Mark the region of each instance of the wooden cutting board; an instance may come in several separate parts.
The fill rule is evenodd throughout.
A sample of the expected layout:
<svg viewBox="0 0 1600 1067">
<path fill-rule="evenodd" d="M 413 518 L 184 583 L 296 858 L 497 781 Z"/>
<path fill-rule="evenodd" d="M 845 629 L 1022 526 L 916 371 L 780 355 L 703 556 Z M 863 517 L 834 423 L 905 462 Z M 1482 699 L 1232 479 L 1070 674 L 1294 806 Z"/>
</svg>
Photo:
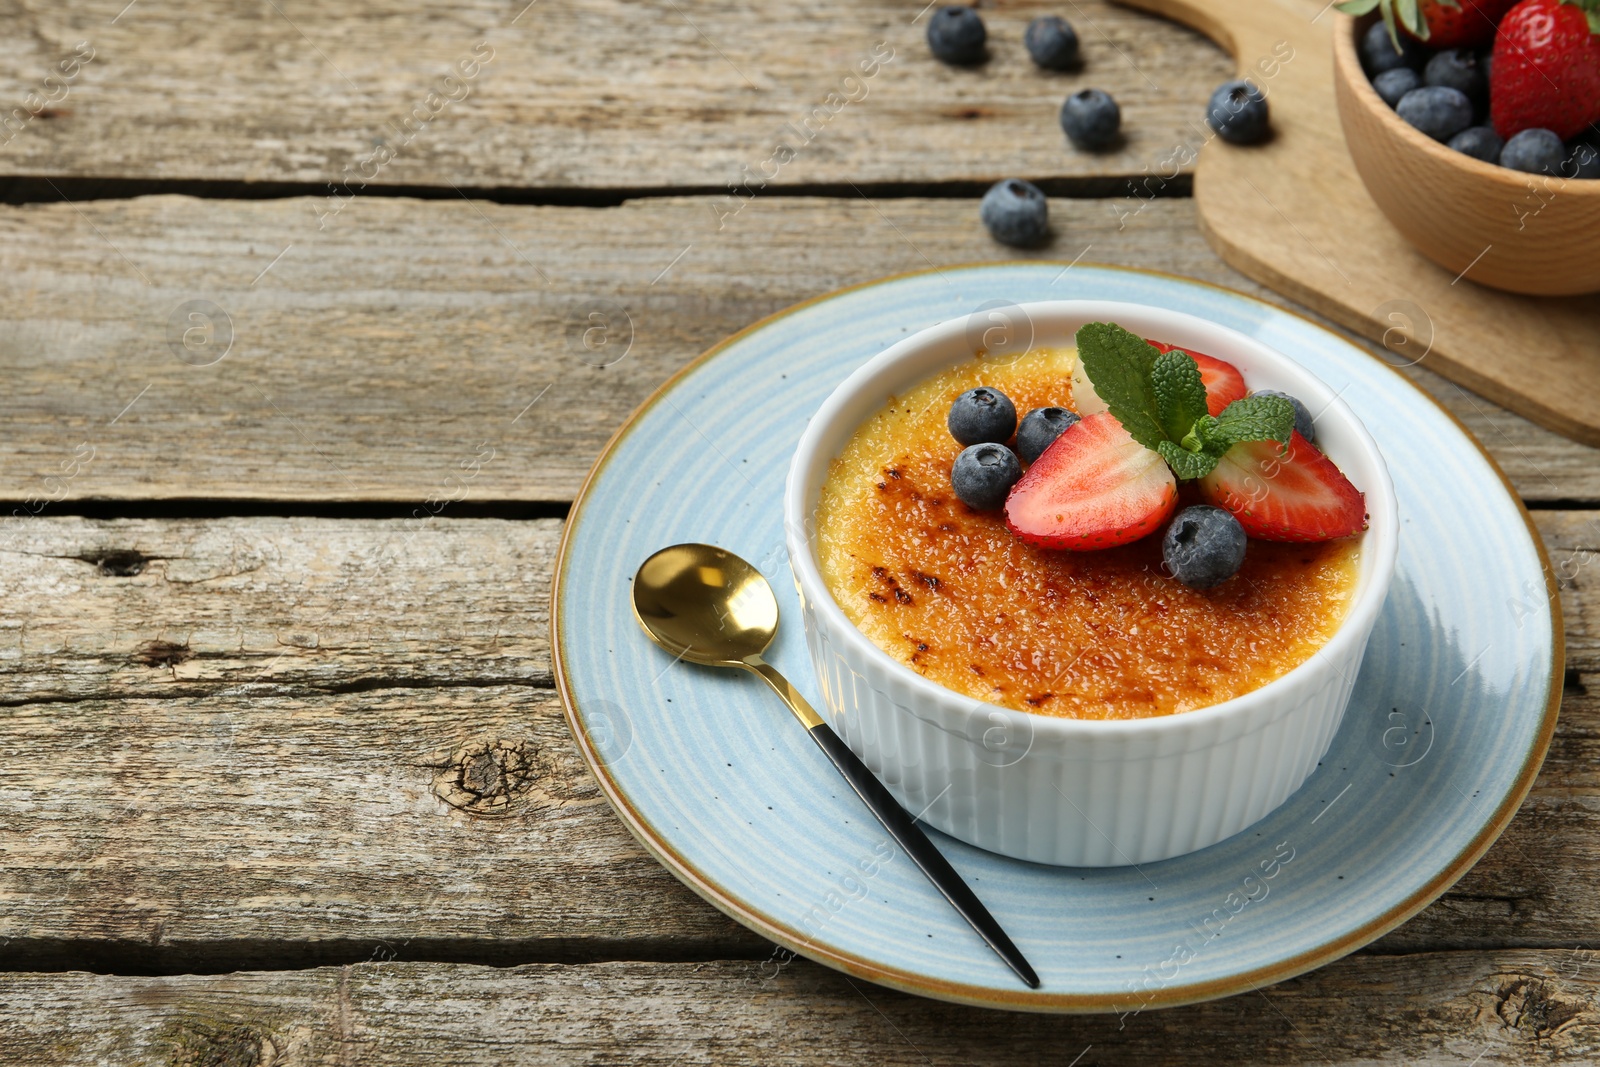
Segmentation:
<svg viewBox="0 0 1600 1067">
<path fill-rule="evenodd" d="M 1203 123 L 1204 101 L 1196 101 L 1196 131 L 1187 148 L 1201 147 L 1194 179 L 1201 228 L 1222 258 L 1245 275 L 1388 347 L 1396 364 L 1416 362 L 1538 423 L 1589 445 L 1600 446 L 1600 296 L 1540 298 L 1503 293 L 1456 278 L 1415 251 L 1386 220 L 1364 189 L 1345 146 L 1333 92 L 1332 35 L 1342 16 L 1317 0 L 1120 0 L 1126 5 L 1175 19 L 1214 39 L 1235 57 L 1242 75 L 1255 79 L 1267 90 L 1275 136 L 1262 146 L 1238 147 L 1210 137 Z M 1163 158 L 1151 163 L 1152 188 L 1173 165 Z M 1181 163 L 1184 147 L 1173 146 Z"/>
</svg>

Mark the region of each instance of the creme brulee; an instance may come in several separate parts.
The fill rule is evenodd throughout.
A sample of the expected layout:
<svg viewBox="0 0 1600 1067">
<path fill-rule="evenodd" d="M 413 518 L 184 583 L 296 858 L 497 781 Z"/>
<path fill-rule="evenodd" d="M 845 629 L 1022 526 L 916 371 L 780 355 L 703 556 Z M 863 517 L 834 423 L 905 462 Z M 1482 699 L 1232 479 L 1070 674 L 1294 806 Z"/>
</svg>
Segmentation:
<svg viewBox="0 0 1600 1067">
<path fill-rule="evenodd" d="M 975 360 L 938 374 L 891 402 L 861 425 L 831 467 L 817 506 L 818 555 L 823 579 L 849 619 L 878 647 L 932 681 L 967 696 L 1024 711 L 1084 719 L 1123 719 L 1172 714 L 1212 705 L 1252 691 L 1304 662 L 1336 632 L 1354 596 L 1361 537 L 1303 545 L 1251 540 L 1239 574 L 1214 588 L 1198 592 L 1164 575 L 1159 534 L 1117 549 L 1081 553 L 1035 549 L 1010 535 L 1001 512 L 975 512 L 957 499 L 950 485 L 951 466 L 961 447 L 947 431 L 946 414 L 957 395 L 980 384 L 997 388 L 1013 400 L 1019 416 L 1038 406 L 1071 406 L 1070 384 L 1076 349 L 1038 350 L 1009 363 Z"/>
</svg>

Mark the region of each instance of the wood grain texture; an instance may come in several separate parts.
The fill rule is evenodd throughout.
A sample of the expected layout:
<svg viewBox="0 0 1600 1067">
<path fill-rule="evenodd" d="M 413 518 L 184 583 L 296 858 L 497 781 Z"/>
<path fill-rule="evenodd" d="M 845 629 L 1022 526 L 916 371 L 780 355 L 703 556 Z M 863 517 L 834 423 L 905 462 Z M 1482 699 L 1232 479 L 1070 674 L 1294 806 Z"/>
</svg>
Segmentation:
<svg viewBox="0 0 1600 1067">
<path fill-rule="evenodd" d="M 1332 90 L 1332 27 L 1349 25 L 1317 0 L 1126 0 L 1132 5 L 1200 26 L 1230 46 L 1242 70 L 1262 83 L 1272 106 L 1274 136 L 1262 146 L 1241 147 L 1210 139 L 1203 131 L 1168 158 L 1186 159 L 1203 145 L 1194 181 L 1201 226 L 1225 259 L 1243 273 L 1374 340 L 1398 328 L 1428 342 L 1433 369 L 1531 419 L 1590 445 L 1600 442 L 1600 296 L 1533 299 L 1489 289 L 1441 268 L 1416 251 L 1385 219 L 1361 183 L 1342 138 Z M 1531 215 L 1530 227 L 1553 224 L 1538 209 L 1549 191 L 1534 187 L 1523 200 L 1502 205 L 1507 218 L 1520 209 Z"/>
<path fill-rule="evenodd" d="M 550 580 L 561 527 L 556 519 L 515 522 L 485 519 L 365 520 L 247 517 L 206 520 L 99 520 L 48 514 L 28 519 L 0 519 L 0 600 L 14 607 L 0 622 L 0 704 L 52 700 L 185 697 L 226 693 L 240 686 L 289 695 L 337 692 L 357 687 L 519 684 L 546 687 L 553 685 L 548 641 Z M 1600 586 L 1593 580 L 1600 557 L 1600 512 L 1542 510 L 1534 515 L 1560 583 L 1569 670 L 1600 674 Z"/>
<path fill-rule="evenodd" d="M 443 519 L 345 520 L 258 517 L 192 521 L 101 521 L 45 516 L 0 519 L 0 597 L 14 608 L 0 617 L 0 684 L 5 702 L 139 696 L 194 696 L 252 687 L 257 691 L 291 694 L 403 685 L 553 685 L 548 637 L 550 584 L 561 527 L 559 520 L 508 521 Z"/>
<path fill-rule="evenodd" d="M 1194 1063 L 1252 1065 L 1421 1065 L 1591 1063 L 1600 1052 L 1600 971 L 1591 952 L 1503 951 L 1395 957 L 1356 956 L 1253 995 L 1155 1013 L 1085 1017 L 1031 1016 L 956 1007 L 868 986 L 804 961 L 719 962 L 693 966 L 641 963 L 493 968 L 383 963 L 285 973 L 244 973 L 212 977 L 119 977 L 77 973 L 15 976 L 4 993 L 11 1010 L 0 1014 L 0 1057 L 41 1067 L 89 1063 L 289 1067 L 358 1064 L 369 1067 L 493 1067 L 505 1064 L 790 1064 L 845 1065 L 1094 1064 L 1103 1067 L 1186 1067 Z"/>
<path fill-rule="evenodd" d="M 592 209 L 363 198 L 319 232 L 313 199 L 239 202 L 157 196 L 121 201 L 0 208 L 0 358 L 8 372 L 0 399 L 0 498 L 25 514 L 64 500 L 175 498 L 393 501 L 425 516 L 455 500 L 567 500 L 618 423 L 664 379 L 711 344 L 768 314 L 831 289 L 904 271 L 1014 256 L 985 235 L 970 201 L 759 198 L 718 231 L 715 198 L 662 198 Z M 1191 202 L 1054 200 L 1055 242 L 1032 256 L 1153 267 L 1265 294 L 1219 261 L 1195 230 Z M 1598 453 L 1541 430 L 1427 372 L 1432 355 L 1408 372 L 1467 421 L 1530 500 L 1600 500 Z M 632 336 L 620 328 L 599 360 L 581 343 L 590 312 L 625 308 Z M 192 300 L 210 300 L 218 330 L 209 335 L 185 317 Z M 594 366 L 616 350 L 627 354 L 609 367 Z"/>
<path fill-rule="evenodd" d="M 25 627 L 11 617 L 1 658 L 7 704 L 0 710 L 0 943 L 14 965 L 214 970 L 387 958 L 507 962 L 559 959 L 763 956 L 766 944 L 695 898 L 641 850 L 614 816 L 578 760 L 548 682 L 545 604 L 558 523 L 436 519 L 410 531 L 407 522 L 315 519 L 121 520 L 37 517 L 0 530 L 0 602 L 26 606 Z M 1373 952 L 1595 944 L 1600 905 L 1586 888 L 1600 879 L 1600 657 L 1590 565 L 1600 560 L 1595 512 L 1538 514 L 1563 584 L 1572 668 L 1556 736 L 1538 783 L 1506 835 L 1446 897 L 1374 945 Z"/>
<path fill-rule="evenodd" d="M 11 966 L 216 969 L 402 957 L 502 962 L 619 956 L 630 958 L 762 954 L 765 943 L 696 899 L 641 849 L 618 823 L 575 753 L 552 691 L 509 686 L 389 689 L 297 698 L 240 687 L 225 696 L 192 699 L 34 704 L 0 709 L 0 843 L 7 859 L 0 877 L 0 940 Z"/>
<path fill-rule="evenodd" d="M 1600 265 L 1593 256 L 1587 236 L 1600 231 L 1600 185 L 1587 180 L 1536 176 L 1469 157 L 1409 125 L 1378 95 L 1362 66 L 1356 47 L 1358 36 L 1376 17 L 1356 21 L 1340 17 L 1333 24 L 1333 64 L 1335 97 L 1349 155 L 1373 202 L 1412 245 L 1453 277 L 1468 273 L 1481 285 L 1536 296 L 1588 294 L 1600 291 Z"/>
<path fill-rule="evenodd" d="M 0 174 L 127 179 L 325 183 L 383 186 L 544 189 L 716 188 L 774 172 L 770 185 L 992 181 L 1005 177 L 1128 175 L 1202 113 L 1209 92 L 1229 74 L 1226 56 L 1184 28 L 1093 0 L 1076 0 L 1068 11 L 1082 38 L 1086 69 L 1071 75 L 1039 72 L 1028 58 L 1021 37 L 1029 18 L 1057 7 L 1035 2 L 986 8 L 991 59 L 976 69 L 952 69 L 933 59 L 925 43 L 926 8 L 890 0 L 809 0 L 800 4 L 595 0 L 533 6 L 526 0 L 481 0 L 441 6 L 410 0 L 385 4 L 184 0 L 117 11 L 102 5 L 3 5 L 12 32 L 0 52 L 6 110 L 21 106 L 55 74 L 43 112 L 19 122 L 0 156 Z M 1114 92 L 1123 106 L 1127 139 L 1120 151 L 1099 155 L 1073 151 L 1056 122 L 1063 97 L 1089 84 Z M 83 42 L 93 53 L 75 77 L 62 82 L 57 66 Z M 792 161 L 770 164 L 779 142 L 798 150 Z M 875 52 L 888 59 L 863 79 L 860 64 Z"/>
</svg>

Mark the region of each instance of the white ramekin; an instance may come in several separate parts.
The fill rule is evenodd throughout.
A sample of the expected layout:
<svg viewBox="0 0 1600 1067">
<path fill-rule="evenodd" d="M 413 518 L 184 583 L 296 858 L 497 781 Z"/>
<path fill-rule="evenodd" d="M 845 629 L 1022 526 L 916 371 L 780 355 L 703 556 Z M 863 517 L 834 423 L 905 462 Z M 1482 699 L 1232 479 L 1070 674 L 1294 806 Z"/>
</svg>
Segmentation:
<svg viewBox="0 0 1600 1067">
<path fill-rule="evenodd" d="M 1025 713 L 974 700 L 926 679 L 879 649 L 849 621 L 823 582 L 814 548 L 815 510 L 828 467 L 860 424 L 894 396 L 941 370 L 972 358 L 981 328 L 963 317 L 933 326 L 890 347 L 849 376 L 824 402 L 802 436 L 790 468 L 784 502 L 787 547 L 802 605 L 804 627 L 828 721 L 914 815 L 963 841 L 1010 857 L 1065 866 L 1115 866 L 1155 861 L 1203 848 L 1239 832 L 1278 806 L 1305 780 L 1327 749 L 1340 723 L 1394 570 L 1397 548 L 1397 505 L 1384 460 L 1354 413 L 1331 389 L 1291 359 L 1242 334 L 1194 316 L 1143 305 L 1102 301 L 1052 301 L 1015 305 L 1008 312 L 1030 321 L 1035 345 L 1071 345 L 1077 328 L 1089 321 L 1113 321 L 1140 335 L 1211 354 L 1237 365 L 1251 389 L 1276 388 L 1295 395 L 1317 414 L 1317 441 L 1364 495 L 1369 515 L 1354 601 L 1342 626 L 1316 655 L 1282 677 L 1244 696 L 1193 712 L 1132 721 L 1086 721 Z"/>
</svg>

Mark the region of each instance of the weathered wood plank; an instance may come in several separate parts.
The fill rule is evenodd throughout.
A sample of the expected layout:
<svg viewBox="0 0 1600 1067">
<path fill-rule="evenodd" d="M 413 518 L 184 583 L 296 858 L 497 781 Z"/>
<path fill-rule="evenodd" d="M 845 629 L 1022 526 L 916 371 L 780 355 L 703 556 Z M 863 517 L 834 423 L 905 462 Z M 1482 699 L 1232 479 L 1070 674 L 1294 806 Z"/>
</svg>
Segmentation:
<svg viewBox="0 0 1600 1067">
<path fill-rule="evenodd" d="M 205 698 L 32 703 L 0 710 L 0 848 L 0 939 L 13 966 L 208 969 L 296 965 L 391 957 L 515 963 L 532 960 L 764 954 L 761 941 L 695 899 L 632 841 L 577 761 L 550 690 L 506 686 L 389 689 L 297 698 L 241 685 Z M 1600 905 L 1587 890 L 1600 876 L 1600 705 L 1583 684 L 1572 686 L 1545 772 L 1508 833 L 1454 892 L 1379 943 L 1378 951 L 1592 944 L 1600 928 Z"/>
<path fill-rule="evenodd" d="M 485 0 L 449 5 L 279 2 L 207 4 L 191 1 L 117 9 L 100 5 L 5 6 L 12 32 L 0 55 L 7 110 L 17 107 L 0 174 L 161 179 L 559 189 L 719 187 L 766 174 L 774 185 L 995 180 L 1005 176 L 1135 175 L 1196 135 L 1211 89 L 1231 75 L 1233 62 L 1203 38 L 1169 22 L 1093 0 L 1071 4 L 1088 66 L 1080 75 L 1036 71 L 1021 42 L 1029 18 L 1057 7 L 1033 2 L 985 10 L 992 59 L 975 70 L 954 70 L 932 59 L 924 40 L 928 14 L 921 4 L 817 0 L 791 5 L 593 0 L 535 6 L 526 0 Z M 1055 117 L 1065 95 L 1086 86 L 1104 87 L 1122 102 L 1126 144 L 1108 155 L 1077 152 L 1067 144 Z"/>
<path fill-rule="evenodd" d="M 359 198 L 319 233 L 312 199 L 236 202 L 162 196 L 120 201 L 0 209 L 0 353 L 8 378 L 0 403 L 0 497 L 31 513 L 61 500 L 194 497 L 395 501 L 425 512 L 454 499 L 559 501 L 569 499 L 614 427 L 660 382 L 706 347 L 763 316 L 823 291 L 901 271 L 1009 256 L 981 230 L 972 201 L 758 199 L 718 231 L 711 198 L 650 199 L 608 209 L 510 207 L 485 203 Z M 1195 228 L 1191 202 L 1152 201 L 1136 214 L 1118 201 L 1056 200 L 1056 242 L 1034 255 L 1153 267 L 1262 293 L 1214 257 Z M 1600 500 L 1598 456 L 1414 367 L 1409 372 L 1468 422 L 1530 500 Z M 589 365 L 580 338 L 589 313 L 605 300 L 627 308 L 634 324 L 626 357 L 606 368 Z M 212 366 L 225 335 L 188 320 L 193 300 L 208 300 L 229 317 L 232 347 Z"/>
<path fill-rule="evenodd" d="M 89 1063 L 297 1067 L 359 1063 L 368 1067 L 455 1067 L 573 1063 L 899 1065 L 1060 1063 L 1185 1067 L 1197 1063 L 1290 1065 L 1592 1063 L 1600 1051 L 1600 982 L 1592 951 L 1504 951 L 1391 957 L 1354 956 L 1297 979 L 1222 1001 L 1130 1016 L 1037 1016 L 954 1006 L 886 990 L 805 962 L 715 962 L 696 966 L 635 963 L 511 968 L 379 963 L 296 972 L 167 977 L 125 977 L 75 973 L 10 975 L 0 997 L 0 1057 L 41 1067 Z"/>
<path fill-rule="evenodd" d="M 556 521 L 235 519 L 105 521 L 50 516 L 0 522 L 0 600 L 27 609 L 4 618 L 0 660 L 7 708 L 0 708 L 0 840 L 8 859 L 0 880 L 0 935 L 27 958 L 228 964 L 355 959 L 407 941 L 436 957 L 522 959 L 627 952 L 758 951 L 759 942 L 691 896 L 640 851 L 612 815 L 574 756 L 549 685 L 548 580 L 558 529 Z M 1537 513 L 1563 580 L 1572 668 L 1560 726 L 1542 777 L 1508 834 L 1451 894 L 1379 943 L 1379 950 L 1591 943 L 1600 931 L 1600 904 L 1580 888 L 1600 879 L 1600 702 L 1588 689 L 1600 660 L 1587 566 L 1596 560 L 1595 512 Z M 514 818 L 489 821 L 457 812 L 434 791 L 439 765 L 474 742 L 530 740 L 544 776 Z M 460 894 L 441 890 L 462 870 L 480 872 Z M 265 844 L 241 860 L 240 837 Z"/>
<path fill-rule="evenodd" d="M 559 520 L 341 520 L 261 517 L 189 521 L 153 520 L 100 521 L 47 515 L 0 519 L 0 600 L 17 608 L 0 616 L 0 701 L 221 693 L 243 685 L 280 693 L 408 685 L 553 684 L 548 637 L 550 583 L 561 527 Z"/>
<path fill-rule="evenodd" d="M 694 898 L 631 839 L 579 763 L 552 691 L 522 687 L 395 689 L 305 699 L 261 694 L 241 685 L 224 698 L 35 704 L 0 709 L 0 940 L 11 967 L 47 965 L 224 969 L 401 956 L 499 962 L 625 955 L 631 958 L 763 954 L 765 943 Z"/>
<path fill-rule="evenodd" d="M 548 592 L 560 531 L 558 520 L 421 519 L 357 520 L 261 517 L 196 520 L 100 520 L 47 514 L 27 519 L 0 518 L 0 600 L 16 609 L 0 616 L 0 701 L 214 695 L 244 684 L 284 694 L 404 685 L 552 684 L 548 631 Z M 1587 569 L 1600 560 L 1600 511 L 1541 511 L 1534 514 L 1562 584 L 1569 670 L 1600 673 L 1600 595 Z"/>
</svg>

